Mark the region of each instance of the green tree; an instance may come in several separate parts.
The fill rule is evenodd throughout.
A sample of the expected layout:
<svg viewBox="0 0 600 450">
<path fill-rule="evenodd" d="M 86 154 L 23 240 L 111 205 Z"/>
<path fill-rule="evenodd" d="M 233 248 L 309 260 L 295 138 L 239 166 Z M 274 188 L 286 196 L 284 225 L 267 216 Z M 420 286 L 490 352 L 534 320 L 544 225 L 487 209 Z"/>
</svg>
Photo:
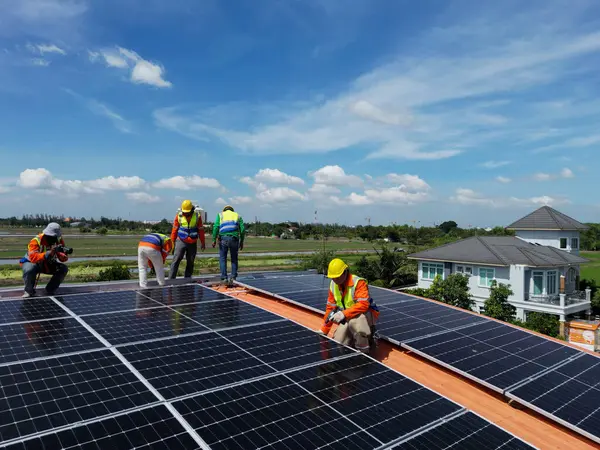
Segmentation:
<svg viewBox="0 0 600 450">
<path fill-rule="evenodd" d="M 98 229 L 97 229 L 96 233 L 100 235 L 106 235 L 108 233 L 108 229 L 106 227 L 102 227 Z"/>
<path fill-rule="evenodd" d="M 470 309 L 474 306 L 474 301 L 469 291 L 469 277 L 459 273 L 452 273 L 442 282 L 443 301 L 448 304 L 465 309 Z"/>
<path fill-rule="evenodd" d="M 559 319 L 557 315 L 535 312 L 531 312 L 527 314 L 527 319 L 524 323 L 519 321 L 514 321 L 514 323 L 534 331 L 553 337 L 559 337 Z"/>
<path fill-rule="evenodd" d="M 426 292 L 426 297 L 439 301 L 443 301 L 444 287 L 444 280 L 440 275 L 436 275 L 431 285 Z"/>
<path fill-rule="evenodd" d="M 454 221 L 445 221 L 438 226 L 439 229 L 443 231 L 444 234 L 447 234 L 458 227 L 457 223 Z"/>
<path fill-rule="evenodd" d="M 404 252 L 397 248 L 391 249 L 387 246 L 381 246 L 381 249 L 375 249 L 376 253 L 376 257 L 372 258 L 362 257 L 356 265 L 356 274 L 367 279 L 369 283 L 388 288 L 409 284 L 416 281 L 416 267 L 414 261 L 409 261 Z"/>
<path fill-rule="evenodd" d="M 302 269 L 305 270 L 312 269 L 316 269 L 318 274 L 326 274 L 328 266 L 331 260 L 336 257 L 335 251 L 331 250 L 321 250 L 316 252 L 302 264 Z"/>
<path fill-rule="evenodd" d="M 509 285 L 501 283 L 499 285 L 494 279 L 490 289 L 490 297 L 484 302 L 485 315 L 500 320 L 507 322 L 514 320 L 516 312 L 516 308 L 507 301 L 509 297 L 514 294 Z"/>
</svg>

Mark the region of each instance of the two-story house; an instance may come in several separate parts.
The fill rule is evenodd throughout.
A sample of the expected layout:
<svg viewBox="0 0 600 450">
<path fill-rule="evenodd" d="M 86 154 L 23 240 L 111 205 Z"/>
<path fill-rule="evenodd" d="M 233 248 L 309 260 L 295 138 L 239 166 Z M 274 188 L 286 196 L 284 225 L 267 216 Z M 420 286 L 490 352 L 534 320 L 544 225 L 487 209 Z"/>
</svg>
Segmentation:
<svg viewBox="0 0 600 450">
<path fill-rule="evenodd" d="M 475 301 L 475 311 L 481 312 L 488 297 L 492 280 L 510 285 L 514 294 L 508 300 L 517 308 L 517 318 L 525 321 L 527 312 L 532 311 L 555 314 L 559 316 L 562 332 L 566 316 L 591 309 L 590 293 L 578 291 L 580 265 L 589 261 L 579 256 L 580 232 L 587 229 L 585 225 L 545 205 L 506 228 L 514 231 L 516 236 L 476 236 L 409 255 L 410 259 L 418 260 L 418 287 L 429 288 L 436 276 L 446 277 L 452 273 L 462 273 L 470 276 L 469 287 Z"/>
</svg>

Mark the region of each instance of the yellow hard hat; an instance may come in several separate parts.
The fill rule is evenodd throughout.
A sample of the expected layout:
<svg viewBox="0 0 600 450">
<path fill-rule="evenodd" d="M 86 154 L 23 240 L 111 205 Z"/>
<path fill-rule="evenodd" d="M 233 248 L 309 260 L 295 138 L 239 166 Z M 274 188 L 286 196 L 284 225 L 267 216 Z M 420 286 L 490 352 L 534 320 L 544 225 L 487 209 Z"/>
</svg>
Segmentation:
<svg viewBox="0 0 600 450">
<path fill-rule="evenodd" d="M 328 269 L 327 277 L 332 279 L 340 277 L 348 267 L 348 265 L 338 258 L 334 258 L 330 263 Z"/>
<path fill-rule="evenodd" d="M 187 213 L 191 212 L 193 208 L 193 205 L 191 201 L 189 200 L 184 200 L 181 205 L 181 208 L 182 212 Z"/>
</svg>

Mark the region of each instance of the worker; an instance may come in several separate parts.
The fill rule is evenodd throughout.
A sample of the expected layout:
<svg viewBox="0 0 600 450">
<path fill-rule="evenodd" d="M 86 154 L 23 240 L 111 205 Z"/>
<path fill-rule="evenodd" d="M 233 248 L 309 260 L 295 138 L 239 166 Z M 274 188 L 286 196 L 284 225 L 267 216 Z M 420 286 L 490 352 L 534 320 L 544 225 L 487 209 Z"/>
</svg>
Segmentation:
<svg viewBox="0 0 600 450">
<path fill-rule="evenodd" d="M 48 224 L 41 234 L 37 235 L 29 242 L 27 252 L 20 262 L 23 271 L 24 289 L 23 298 L 28 298 L 36 295 L 35 289 L 40 273 L 53 275 L 45 288 L 45 295 L 53 295 L 63 281 L 68 272 L 68 268 L 65 263 L 68 259 L 67 254 L 72 252 L 72 249 L 66 247 L 62 236 L 60 224 L 53 222 Z"/>
<path fill-rule="evenodd" d="M 217 239 L 219 240 L 220 267 L 221 273 L 221 281 L 227 281 L 227 257 L 229 251 L 231 254 L 231 268 L 232 280 L 236 280 L 238 273 L 238 250 L 243 251 L 245 233 L 245 229 L 243 219 L 239 214 L 235 212 L 233 206 L 227 205 L 223 209 L 217 216 L 213 226 L 213 230 L 212 234 L 213 238 L 213 249 L 216 245 Z"/>
<path fill-rule="evenodd" d="M 142 238 L 138 246 L 138 260 L 139 284 L 141 288 L 147 288 L 147 271 L 148 267 L 153 268 L 156 273 L 158 285 L 163 286 L 165 283 L 164 264 L 168 255 L 171 251 L 174 243 L 170 237 L 159 233 L 150 233 Z"/>
<path fill-rule="evenodd" d="M 170 279 L 175 279 L 177 275 L 180 263 L 185 255 L 186 261 L 185 278 L 191 278 L 193 272 L 195 259 L 197 252 L 197 242 L 200 238 L 201 246 L 201 250 L 205 251 L 205 232 L 201 217 L 190 200 L 184 200 L 174 220 L 171 236 L 171 240 L 175 243 L 174 248 L 174 256 L 170 270 Z"/>
<path fill-rule="evenodd" d="M 378 309 L 369 293 L 367 280 L 351 274 L 346 263 L 339 258 L 335 258 L 329 263 L 327 277 L 331 279 L 323 326 L 319 331 L 323 334 L 328 334 L 334 322 L 338 324 L 333 336 L 334 340 L 344 345 L 352 345 L 361 352 L 368 353 L 374 340 L 375 324 L 379 315 Z"/>
</svg>

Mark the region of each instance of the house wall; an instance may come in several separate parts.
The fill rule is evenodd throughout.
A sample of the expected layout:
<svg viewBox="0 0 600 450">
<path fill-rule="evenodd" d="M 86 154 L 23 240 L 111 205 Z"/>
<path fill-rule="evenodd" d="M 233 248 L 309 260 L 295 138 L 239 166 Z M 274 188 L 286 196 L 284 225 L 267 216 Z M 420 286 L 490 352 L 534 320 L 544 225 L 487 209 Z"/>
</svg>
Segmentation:
<svg viewBox="0 0 600 450">
<path fill-rule="evenodd" d="M 515 232 L 515 236 L 527 242 L 554 247 L 574 254 L 579 255 L 580 237 L 580 232 L 576 231 L 544 230 L 519 230 Z M 567 249 L 560 249 L 560 238 L 567 238 Z M 571 238 L 578 238 L 578 248 L 571 248 L 572 243 Z"/>
</svg>

